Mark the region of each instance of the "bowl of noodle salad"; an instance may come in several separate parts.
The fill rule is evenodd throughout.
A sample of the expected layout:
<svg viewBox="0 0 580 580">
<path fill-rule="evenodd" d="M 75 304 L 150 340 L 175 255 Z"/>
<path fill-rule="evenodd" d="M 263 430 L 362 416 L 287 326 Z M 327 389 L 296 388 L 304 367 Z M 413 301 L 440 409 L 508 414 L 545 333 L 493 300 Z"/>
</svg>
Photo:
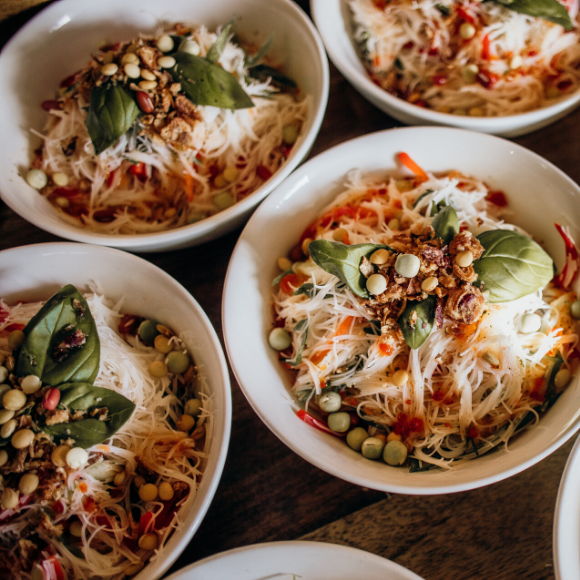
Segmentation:
<svg viewBox="0 0 580 580">
<path fill-rule="evenodd" d="M 2 123 L 14 137 L 2 156 L 6 162 L 0 190 L 6 203 L 27 220 L 46 230 L 69 239 L 139 251 L 157 251 L 189 246 L 217 237 L 242 224 L 256 205 L 301 162 L 311 148 L 323 118 L 328 92 L 328 67 L 323 46 L 312 23 L 291 0 L 222 0 L 210 3 L 173 0 L 161 4 L 149 2 L 60 2 L 41 12 L 11 39 L 1 54 L 0 67 L 9 81 L 4 85 Z"/>
<path fill-rule="evenodd" d="M 249 401 L 268 426 L 294 451 L 331 474 L 370 488 L 403 493 L 447 493 L 489 484 L 525 469 L 558 447 L 578 430 L 577 348 L 580 310 L 576 292 L 578 211 L 573 201 L 578 186 L 535 154 L 498 138 L 454 129 L 411 128 L 381 132 L 347 142 L 317 157 L 297 173 L 248 223 L 231 260 L 224 296 L 224 332 L 232 366 Z M 545 203 L 546 190 L 552 195 L 550 206 Z"/>
<path fill-rule="evenodd" d="M 158 578 L 171 566 L 197 530 L 215 493 L 226 457 L 231 418 L 231 405 L 227 367 L 215 330 L 197 303 L 183 287 L 153 265 L 124 252 L 85 244 L 60 243 L 35 245 L 1 252 L 0 266 L 6 274 L 0 283 L 0 490 L 0 571 L 14 579 Z"/>
<path fill-rule="evenodd" d="M 378 107 L 397 119 L 409 124 L 447 125 L 507 136 L 516 136 L 541 128 L 568 113 L 580 103 L 580 41 L 578 19 L 578 2 L 553 0 L 531 2 L 496 0 L 481 2 L 448 1 L 432 2 L 428 0 L 415 2 L 375 0 L 313 0 L 312 13 L 332 61 L 360 93 Z"/>
</svg>

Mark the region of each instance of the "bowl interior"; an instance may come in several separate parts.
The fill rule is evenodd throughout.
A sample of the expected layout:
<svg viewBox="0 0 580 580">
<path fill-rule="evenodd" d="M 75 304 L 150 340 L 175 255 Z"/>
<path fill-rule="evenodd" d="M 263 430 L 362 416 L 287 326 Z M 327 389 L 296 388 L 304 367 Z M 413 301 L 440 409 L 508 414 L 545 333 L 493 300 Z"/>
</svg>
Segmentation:
<svg viewBox="0 0 580 580">
<path fill-rule="evenodd" d="M 47 299 L 63 285 L 70 283 L 82 291 L 96 291 L 115 301 L 122 301 L 122 311 L 152 317 L 161 321 L 181 335 L 210 387 L 214 416 L 214 427 L 209 457 L 201 483 L 190 511 L 184 515 L 184 523 L 168 542 L 164 557 L 149 564 L 138 578 L 157 578 L 167 569 L 183 550 L 202 521 L 216 490 L 226 457 L 231 421 L 231 401 L 229 379 L 224 355 L 214 330 L 202 309 L 183 287 L 157 267 L 141 259 L 121 251 L 82 244 L 55 243 L 26 246 L 0 252 L 0 296 L 9 303 Z"/>
<path fill-rule="evenodd" d="M 232 257 L 225 286 L 223 309 L 224 331 L 230 360 L 244 393 L 256 411 L 273 432 L 298 454 L 331 474 L 368 488 L 409 494 L 444 493 L 473 488 L 497 481 L 524 469 L 548 454 L 574 433 L 580 425 L 580 381 L 576 378 L 536 427 L 519 435 L 509 444 L 509 451 L 498 449 L 451 471 L 435 470 L 410 474 L 406 471 L 367 460 L 340 441 L 302 423 L 294 414 L 296 407 L 288 391 L 291 381 L 266 340 L 272 323 L 272 281 L 278 274 L 276 259 L 287 254 L 299 238 L 303 230 L 339 192 L 349 170 L 357 168 L 364 172 L 403 173 L 397 165 L 395 155 L 404 150 L 423 168 L 434 173 L 456 169 L 484 180 L 493 189 L 504 190 L 514 213 L 514 221 L 541 241 L 560 268 L 564 260 L 564 245 L 553 226 L 554 222 L 570 227 L 573 237 L 580 240 L 580 188 L 556 168 L 533 153 L 512 143 L 492 136 L 445 128 L 422 127 L 390 130 L 373 134 L 344 143 L 314 158 L 298 170 L 261 205 L 244 230 Z"/>
<path fill-rule="evenodd" d="M 11 208 L 32 223 L 52 233 L 77 241 L 110 245 L 136 251 L 152 251 L 186 246 L 215 237 L 238 225 L 258 202 L 278 184 L 308 153 L 320 126 L 325 109 L 328 91 L 328 67 L 323 47 L 313 26 L 301 10 L 289 0 L 167 0 L 161 3 L 151 0 L 128 0 L 120 3 L 110 0 L 91 0 L 80 3 L 73 0 L 64 0 L 48 7 L 27 24 L 5 47 L 0 56 L 0 74 L 4 80 L 0 89 L 0 123 L 11 138 L 0 143 L 0 195 Z M 128 40 L 140 34 L 153 34 L 163 26 L 179 22 L 189 22 L 213 29 L 231 19 L 234 14 L 238 17 L 233 30 L 249 42 L 264 43 L 272 32 L 274 37 L 270 54 L 279 60 L 287 74 L 297 82 L 305 94 L 313 95 L 312 107 L 302 134 L 294 147 L 288 160 L 264 186 L 234 206 L 206 220 L 171 231 L 129 236 L 114 236 L 92 233 L 62 220 L 47 201 L 28 185 L 21 177 L 28 170 L 33 151 L 41 141 L 30 130 L 43 130 L 47 116 L 40 106 L 43 101 L 54 97 L 61 81 L 85 65 L 91 53 L 104 41 Z"/>
<path fill-rule="evenodd" d="M 360 93 L 377 107 L 402 122 L 415 125 L 445 125 L 511 137 L 524 134 L 540 128 L 562 117 L 580 104 L 580 89 L 568 96 L 555 100 L 553 105 L 524 113 L 499 117 L 489 117 L 481 118 L 446 114 L 414 105 L 389 93 L 373 83 L 359 57 L 352 33 L 353 27 L 348 0 L 311 0 L 311 11 L 331 61 Z"/>
</svg>

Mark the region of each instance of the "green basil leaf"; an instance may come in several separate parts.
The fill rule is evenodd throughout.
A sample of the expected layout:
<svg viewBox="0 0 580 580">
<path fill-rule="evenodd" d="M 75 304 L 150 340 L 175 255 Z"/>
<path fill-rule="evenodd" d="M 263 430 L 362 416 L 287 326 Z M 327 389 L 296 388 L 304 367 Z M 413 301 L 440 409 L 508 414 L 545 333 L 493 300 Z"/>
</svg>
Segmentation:
<svg viewBox="0 0 580 580">
<path fill-rule="evenodd" d="M 294 327 L 293 331 L 297 332 L 304 329 L 304 333 L 302 339 L 301 344 L 295 358 L 293 359 L 285 359 L 284 363 L 285 362 L 291 366 L 297 366 L 301 363 L 302 359 L 303 351 L 305 347 L 308 335 L 309 329 L 307 325 L 307 319 L 303 319 Z"/>
<path fill-rule="evenodd" d="M 233 110 L 253 107 L 254 104 L 233 75 L 204 58 L 183 52 L 178 52 L 173 55 L 176 61 L 175 67 L 168 69 L 175 81 L 180 83 L 183 90 L 189 99 L 196 105 L 211 106 Z"/>
<path fill-rule="evenodd" d="M 25 339 L 19 353 L 16 369 L 17 376 L 37 375 L 44 384 L 55 386 L 68 382 L 82 382 L 93 383 L 99 371 L 100 357 L 100 343 L 97 328 L 86 301 L 80 292 L 72 285 L 67 285 L 50 298 L 24 328 Z M 82 346 L 71 348 L 60 361 L 55 356 L 56 348 L 73 330 L 83 332 L 87 340 Z"/>
<path fill-rule="evenodd" d="M 438 3 L 434 6 L 445 16 L 449 16 L 450 14 L 450 8 L 447 6 L 441 3 Z"/>
<path fill-rule="evenodd" d="M 227 43 L 228 37 L 230 36 L 231 30 L 236 20 L 236 15 L 230 21 L 221 27 L 220 32 L 216 40 L 212 46 L 211 46 L 206 55 L 206 59 L 212 63 L 216 63 L 220 58 Z"/>
<path fill-rule="evenodd" d="M 460 225 L 456 211 L 450 206 L 444 206 L 436 215 L 431 225 L 434 229 L 437 236 L 443 240 L 445 244 L 449 244 L 460 230 Z"/>
<path fill-rule="evenodd" d="M 116 143 L 119 139 L 131 126 L 141 112 L 131 93 L 127 91 L 120 85 L 109 82 L 94 88 L 91 93 L 89 109 L 86 119 L 86 126 L 97 156 L 112 145 Z"/>
<path fill-rule="evenodd" d="M 354 293 L 363 298 L 367 298 L 369 294 L 366 288 L 366 279 L 359 269 L 363 257 L 369 257 L 375 250 L 383 248 L 392 251 L 388 246 L 368 243 L 349 245 L 343 243 L 319 239 L 310 243 L 309 248 L 310 256 L 316 264 L 327 272 L 336 276 L 350 288 Z"/>
<path fill-rule="evenodd" d="M 110 389 L 94 386 L 88 383 L 76 382 L 59 386 L 61 393 L 61 403 L 74 412 L 78 410 L 86 411 L 104 407 L 108 408 L 107 420 L 103 421 L 91 417 L 77 421 L 44 427 L 43 431 L 59 439 L 74 438 L 76 446 L 87 448 L 105 441 L 112 437 L 126 422 L 131 416 L 135 408 L 135 404 L 122 395 Z"/>
<path fill-rule="evenodd" d="M 313 283 L 306 283 L 304 284 L 303 284 L 297 289 L 293 292 L 294 296 L 299 295 L 305 294 L 304 295 L 308 296 L 308 298 L 314 298 L 316 295 L 316 290 Z"/>
<path fill-rule="evenodd" d="M 507 8 L 516 12 L 543 19 L 563 26 L 566 31 L 574 29 L 574 24 L 566 8 L 557 0 L 494 0 Z"/>
<path fill-rule="evenodd" d="M 259 63 L 264 57 L 268 51 L 272 43 L 274 36 L 273 34 L 270 34 L 269 38 L 263 46 L 254 54 L 250 56 L 246 54 L 244 63 L 246 68 L 252 68 L 258 65 Z"/>
<path fill-rule="evenodd" d="M 548 365 L 544 374 L 544 384 L 545 388 L 544 391 L 546 400 L 543 405 L 547 407 L 549 404 L 557 395 L 555 383 L 555 377 L 564 362 L 560 353 L 558 353 L 556 357 L 550 357 L 548 356 L 544 357 L 542 362 L 547 362 Z"/>
<path fill-rule="evenodd" d="M 406 343 L 413 349 L 417 349 L 427 340 L 433 329 L 435 321 L 436 296 L 433 295 L 420 302 L 414 301 L 408 301 L 405 310 L 398 319 L 398 323 Z"/>
<path fill-rule="evenodd" d="M 415 208 L 420 202 L 423 198 L 430 194 L 434 193 L 434 190 L 428 189 L 426 191 L 419 195 L 419 196 L 415 201 L 413 205 L 413 208 Z"/>
<path fill-rule="evenodd" d="M 267 65 L 259 64 L 250 69 L 250 76 L 262 82 L 267 81 L 270 77 L 272 84 L 273 84 L 286 89 L 293 89 L 297 88 L 297 84 L 291 79 L 278 70 Z"/>
<path fill-rule="evenodd" d="M 281 282 L 282 278 L 289 274 L 293 274 L 293 269 L 289 268 L 277 276 L 272 282 L 272 286 L 275 286 Z"/>
<path fill-rule="evenodd" d="M 481 257 L 473 263 L 474 270 L 479 276 L 475 283 L 481 290 L 490 292 L 487 302 L 494 303 L 511 301 L 534 292 L 548 284 L 553 277 L 553 262 L 549 255 L 535 242 L 529 237 L 514 231 L 504 230 L 494 230 L 484 232 L 477 237 L 485 250 Z"/>
</svg>

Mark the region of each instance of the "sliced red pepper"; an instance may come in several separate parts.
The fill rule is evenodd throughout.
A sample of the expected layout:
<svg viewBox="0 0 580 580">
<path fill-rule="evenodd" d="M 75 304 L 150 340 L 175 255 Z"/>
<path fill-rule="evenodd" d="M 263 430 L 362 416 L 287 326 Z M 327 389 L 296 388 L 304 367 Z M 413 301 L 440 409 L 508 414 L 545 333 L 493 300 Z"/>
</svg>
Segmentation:
<svg viewBox="0 0 580 580">
<path fill-rule="evenodd" d="M 492 192 L 489 192 L 486 197 L 487 201 L 499 207 L 507 207 L 508 203 L 507 199 L 504 193 L 500 191 L 496 191 Z"/>
<path fill-rule="evenodd" d="M 476 76 L 477 81 L 486 89 L 491 89 L 498 82 L 500 77 L 495 73 L 490 72 L 484 69 L 480 69 Z"/>
<path fill-rule="evenodd" d="M 300 419 L 309 425 L 319 430 L 340 438 L 345 437 L 347 433 L 339 433 L 331 430 L 326 424 L 309 414 L 305 411 L 301 409 L 296 414 Z"/>
<path fill-rule="evenodd" d="M 485 60 L 489 60 L 491 55 L 491 46 L 489 36 L 488 34 L 485 34 L 482 39 L 481 59 Z"/>
<path fill-rule="evenodd" d="M 80 70 L 62 80 L 59 87 L 63 88 L 67 88 L 73 85 L 78 79 L 82 71 Z"/>
<path fill-rule="evenodd" d="M 259 165 L 257 168 L 256 172 L 259 177 L 263 180 L 265 181 L 269 179 L 272 175 L 272 173 L 268 168 L 263 165 Z"/>
<path fill-rule="evenodd" d="M 155 515 L 151 512 L 146 512 L 142 514 L 139 520 L 139 537 L 149 532 L 155 521 Z"/>
<path fill-rule="evenodd" d="M 460 6 L 456 8 L 457 15 L 463 20 L 468 22 L 475 26 L 476 24 L 475 18 L 464 9 Z"/>
<path fill-rule="evenodd" d="M 164 507 L 155 519 L 154 528 L 155 530 L 159 530 L 169 525 L 179 508 L 177 505 L 179 503 L 188 495 L 189 491 L 188 489 L 178 489 L 171 500 L 164 502 Z"/>
<path fill-rule="evenodd" d="M 51 556 L 40 563 L 45 575 L 45 580 L 64 580 L 65 576 L 61 565 L 59 561 L 55 556 Z"/>
<path fill-rule="evenodd" d="M 129 174 L 136 176 L 139 180 L 143 182 L 147 179 L 147 167 L 144 163 L 140 162 L 139 163 L 131 165 L 129 169 Z"/>
<path fill-rule="evenodd" d="M 553 281 L 556 286 L 568 291 L 571 285 L 578 275 L 580 268 L 579 252 L 571 236 L 568 228 L 555 224 L 556 229 L 563 239 L 565 244 L 566 260 L 562 271 L 554 277 Z"/>
</svg>

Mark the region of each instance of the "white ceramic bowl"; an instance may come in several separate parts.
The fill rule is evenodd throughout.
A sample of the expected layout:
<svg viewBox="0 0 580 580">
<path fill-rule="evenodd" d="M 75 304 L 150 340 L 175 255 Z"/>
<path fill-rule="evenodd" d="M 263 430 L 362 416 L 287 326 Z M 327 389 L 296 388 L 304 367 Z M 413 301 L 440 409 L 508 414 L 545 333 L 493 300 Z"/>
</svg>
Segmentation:
<svg viewBox="0 0 580 580">
<path fill-rule="evenodd" d="M 0 125 L 4 134 L 11 137 L 0 142 L 0 196 L 14 211 L 33 224 L 51 233 L 71 240 L 115 247 L 131 251 L 147 252 L 181 248 L 204 242 L 224 234 L 244 222 L 258 203 L 294 169 L 307 155 L 316 137 L 324 115 L 328 94 L 329 80 L 328 65 L 323 46 L 312 23 L 292 0 L 122 0 L 61 0 L 42 11 L 17 33 L 7 44 L 0 55 Z M 50 203 L 29 186 L 21 176 L 28 170 L 33 151 L 40 141 L 30 133 L 30 129 L 43 130 L 47 116 L 40 106 L 42 101 L 53 98 L 61 80 L 85 65 L 91 52 L 104 40 L 130 39 L 141 33 L 153 33 L 162 23 L 189 22 L 206 25 L 211 29 L 230 20 L 235 13 L 238 19 L 233 30 L 259 43 L 264 42 L 272 32 L 274 39 L 270 52 L 285 63 L 285 72 L 294 79 L 305 94 L 313 95 L 312 106 L 305 126 L 287 161 L 269 181 L 245 199 L 228 209 L 200 222 L 165 232 L 138 235 L 114 236 L 95 233 L 70 224 L 61 219 Z"/>
<path fill-rule="evenodd" d="M 214 415 L 214 430 L 207 464 L 195 499 L 181 526 L 168 541 L 163 557 L 145 567 L 135 580 L 153 580 L 159 578 L 172 564 L 188 544 L 207 511 L 217 488 L 227 453 L 231 423 L 231 395 L 227 364 L 217 336 L 209 320 L 199 305 L 181 285 L 159 268 L 140 258 L 117 250 L 90 245 L 60 242 L 25 246 L 0 252 L 0 297 L 9 303 L 47 299 L 62 286 L 71 283 L 82 291 L 95 289 L 100 293 L 116 301 L 124 299 L 125 311 L 159 320 L 182 336 L 200 371 L 206 377 L 212 396 Z"/>
<path fill-rule="evenodd" d="M 436 470 L 413 473 L 368 460 L 349 448 L 346 443 L 308 426 L 294 415 L 297 408 L 288 390 L 292 380 L 279 363 L 276 352 L 269 347 L 267 338 L 272 325 L 272 281 L 278 274 L 276 260 L 294 247 L 302 232 L 341 189 L 348 171 L 357 167 L 364 172 L 389 171 L 401 173 L 396 162 L 396 153 L 406 151 L 425 171 L 438 172 L 456 169 L 484 180 L 491 188 L 505 191 L 516 222 L 543 242 L 559 268 L 564 262 L 564 245 L 552 223 L 568 225 L 575 239 L 580 241 L 580 188 L 552 164 L 526 149 L 497 137 L 447 128 L 417 127 L 383 131 L 346 142 L 320 154 L 300 168 L 272 193 L 251 219 L 242 234 L 232 256 L 226 280 L 223 303 L 223 319 L 225 339 L 231 365 L 249 402 L 268 427 L 296 453 L 327 472 L 356 484 L 373 489 L 408 494 L 430 494 L 456 492 L 489 484 L 519 472 L 542 459 L 571 437 L 580 426 L 580 381 L 576 378 L 541 420 L 540 425 L 521 434 L 510 443 L 509 450 L 497 449 L 452 471 Z"/>
<path fill-rule="evenodd" d="M 567 461 L 561 481 L 556 504 L 553 532 L 553 547 L 555 570 L 557 580 L 578 580 L 580 576 L 580 559 L 579 555 L 580 547 L 580 439 L 578 439 Z"/>
<path fill-rule="evenodd" d="M 302 580 L 351 580 L 362 577 L 366 580 L 421 580 L 421 578 L 407 569 L 391 561 L 370 553 L 346 546 L 318 542 L 294 541 L 292 542 L 276 542 L 253 545 L 224 552 L 195 563 L 173 574 L 166 580 L 224 580 L 232 578 L 239 580 L 294 580 L 298 578 Z"/>
<path fill-rule="evenodd" d="M 525 134 L 545 126 L 564 116 L 580 104 L 580 90 L 548 107 L 520 114 L 500 117 L 488 117 L 482 118 L 454 115 L 442 113 L 414 105 L 389 93 L 373 83 L 360 60 L 352 34 L 351 18 L 347 0 L 310 0 L 312 16 L 320 33 L 331 61 L 357 90 L 370 102 L 399 121 L 413 125 L 444 125 L 510 137 Z"/>
</svg>

